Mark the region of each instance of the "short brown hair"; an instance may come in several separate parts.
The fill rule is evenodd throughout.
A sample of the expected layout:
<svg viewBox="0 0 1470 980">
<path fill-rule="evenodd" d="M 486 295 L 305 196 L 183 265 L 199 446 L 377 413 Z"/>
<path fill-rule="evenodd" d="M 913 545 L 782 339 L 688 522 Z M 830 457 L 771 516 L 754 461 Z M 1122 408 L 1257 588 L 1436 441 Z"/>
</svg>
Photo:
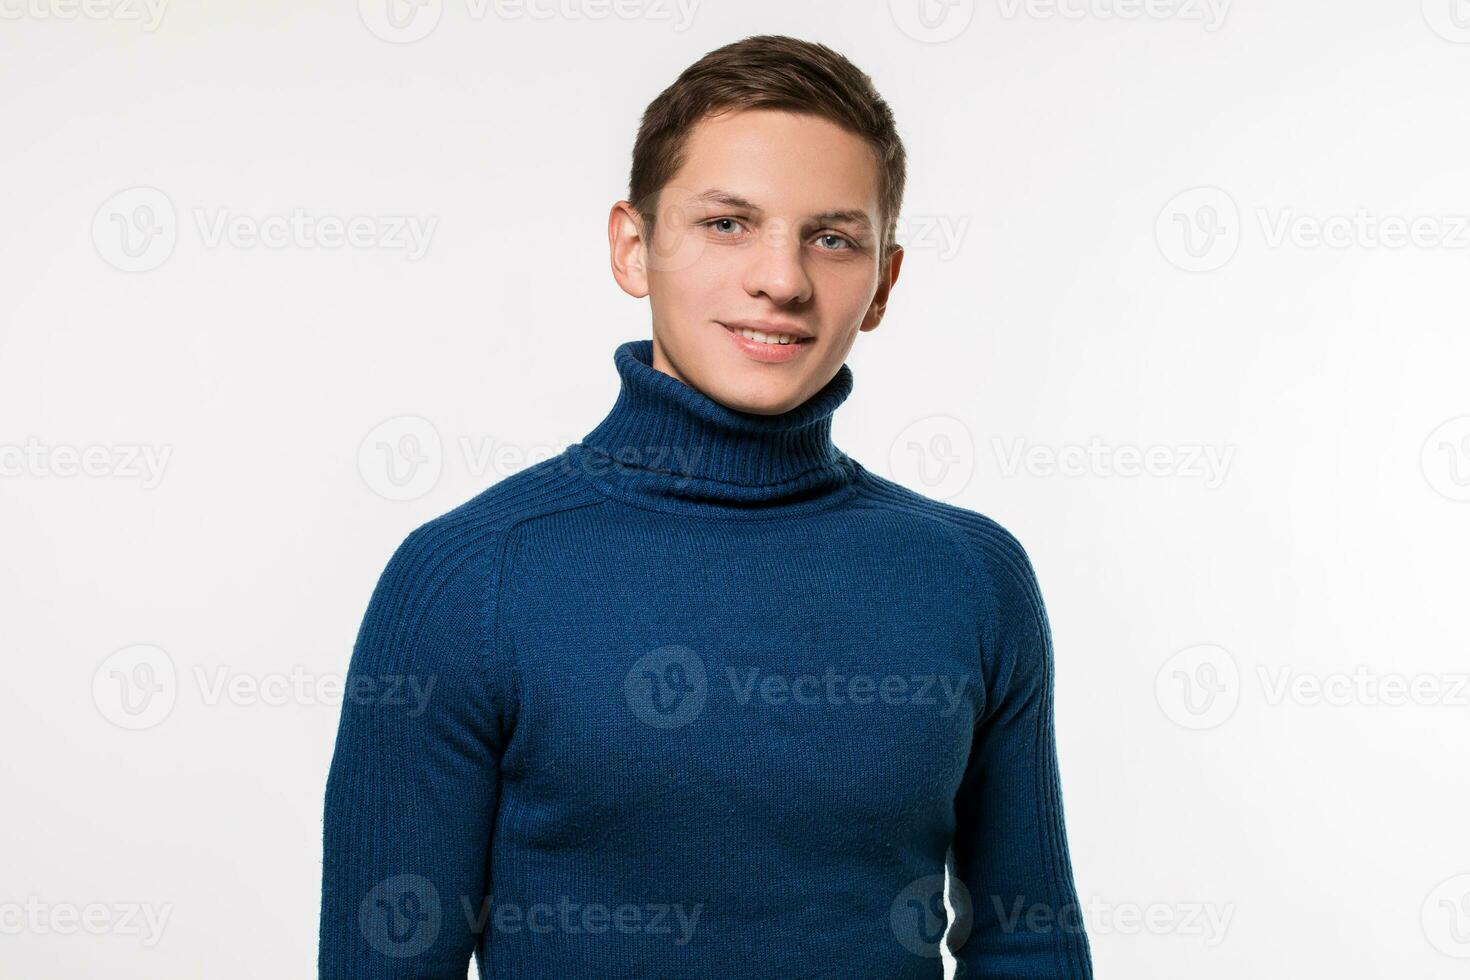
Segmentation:
<svg viewBox="0 0 1470 980">
<path fill-rule="evenodd" d="M 885 259 L 896 246 L 895 227 L 904 192 L 907 158 L 890 108 L 873 86 L 872 79 L 842 55 L 822 44 L 779 35 L 753 35 L 711 51 L 683 71 L 644 111 L 634 146 L 628 198 L 643 218 L 646 236 L 653 235 L 659 193 L 683 164 L 683 149 L 694 126 L 707 115 L 736 109 L 763 108 L 804 113 L 824 118 L 865 139 L 874 151 L 878 167 L 882 254 Z"/>
</svg>

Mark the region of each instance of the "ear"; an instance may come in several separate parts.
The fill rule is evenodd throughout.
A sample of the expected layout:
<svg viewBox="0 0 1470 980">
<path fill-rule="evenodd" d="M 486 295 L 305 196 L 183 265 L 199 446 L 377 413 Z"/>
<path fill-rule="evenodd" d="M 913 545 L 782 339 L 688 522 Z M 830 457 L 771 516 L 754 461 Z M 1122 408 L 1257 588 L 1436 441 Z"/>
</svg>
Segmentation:
<svg viewBox="0 0 1470 980">
<path fill-rule="evenodd" d="M 608 218 L 608 233 L 612 273 L 621 289 L 635 298 L 645 298 L 649 293 L 649 280 L 647 262 L 648 249 L 643 230 L 643 221 L 636 209 L 627 200 L 620 200 L 613 205 Z"/>
<path fill-rule="evenodd" d="M 860 326 L 860 331 L 870 331 L 877 328 L 885 312 L 891 290 L 898 280 L 904 254 L 903 247 L 896 247 L 886 261 L 881 264 L 879 272 L 879 280 L 874 297 Z"/>
</svg>

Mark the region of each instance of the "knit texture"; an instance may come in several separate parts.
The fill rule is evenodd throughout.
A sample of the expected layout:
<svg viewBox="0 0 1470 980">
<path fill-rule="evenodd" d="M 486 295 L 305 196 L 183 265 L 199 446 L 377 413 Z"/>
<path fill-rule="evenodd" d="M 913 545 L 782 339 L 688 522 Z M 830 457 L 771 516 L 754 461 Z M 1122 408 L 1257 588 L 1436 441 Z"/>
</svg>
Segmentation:
<svg viewBox="0 0 1470 980">
<path fill-rule="evenodd" d="M 649 339 L 616 347 L 620 394 L 602 423 L 558 456 L 522 470 L 411 533 L 392 556 L 372 595 L 351 658 L 325 802 L 319 977 L 335 980 L 463 980 L 474 954 L 482 979 L 541 980 L 568 978 L 854 978 L 938 980 L 946 942 L 967 978 L 1091 980 L 1092 969 L 1070 866 L 1053 732 L 1051 630 L 1030 560 L 1014 537 L 987 516 L 922 496 L 870 472 L 832 445 L 831 418 L 854 384 L 847 365 L 804 403 L 775 417 L 736 412 L 654 367 Z M 959 919 L 950 926 L 944 903 L 947 865 Z"/>
</svg>

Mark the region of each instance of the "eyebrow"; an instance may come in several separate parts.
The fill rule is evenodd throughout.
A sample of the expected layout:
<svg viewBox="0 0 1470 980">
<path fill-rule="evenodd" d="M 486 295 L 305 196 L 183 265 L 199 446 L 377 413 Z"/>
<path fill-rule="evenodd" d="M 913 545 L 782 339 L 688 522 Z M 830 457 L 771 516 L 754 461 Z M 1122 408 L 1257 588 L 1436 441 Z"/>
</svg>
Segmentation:
<svg viewBox="0 0 1470 980">
<path fill-rule="evenodd" d="M 739 195 L 718 189 L 710 189 L 694 196 L 692 200 L 698 203 L 711 203 L 758 213 L 764 213 L 762 208 Z M 845 223 L 856 224 L 872 232 L 873 224 L 866 212 L 858 209 L 833 209 L 810 215 L 811 220 L 823 223 Z"/>
</svg>

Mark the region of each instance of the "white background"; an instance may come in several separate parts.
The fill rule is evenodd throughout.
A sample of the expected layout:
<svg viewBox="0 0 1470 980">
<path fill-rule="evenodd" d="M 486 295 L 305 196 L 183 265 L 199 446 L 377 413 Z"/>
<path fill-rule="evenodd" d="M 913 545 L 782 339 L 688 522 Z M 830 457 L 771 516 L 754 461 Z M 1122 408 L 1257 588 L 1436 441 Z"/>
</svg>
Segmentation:
<svg viewBox="0 0 1470 980">
<path fill-rule="evenodd" d="M 896 112 L 912 163 L 901 237 L 910 247 L 886 322 L 853 349 L 854 393 L 836 415 L 834 441 L 872 469 L 1000 520 L 1026 544 L 1038 571 L 1056 639 L 1057 730 L 1071 852 L 1100 978 L 1462 978 L 1470 964 L 1466 555 L 1470 547 L 1470 229 L 1470 5 L 1461 0 L 1161 0 L 979 1 L 936 6 L 927 32 L 910 2 L 715 2 L 621 7 L 532 4 L 547 17 L 446 0 L 395 33 L 378 3 L 170 2 L 160 18 L 110 0 L 84 12 L 62 0 L 0 0 L 0 542 L 0 780 L 0 973 L 7 977 L 241 978 L 314 976 L 323 788 L 339 710 L 322 686 L 341 678 L 370 589 L 392 549 L 411 528 L 591 430 L 617 394 L 612 348 L 648 333 L 647 308 L 618 291 L 607 268 L 605 214 L 623 193 L 639 113 L 688 62 L 748 33 L 786 33 L 831 44 L 869 72 Z M 333 248 L 301 235 L 266 245 L 246 234 L 298 209 L 309 223 L 366 217 L 367 243 Z M 127 715 L 110 683 L 154 666 L 153 716 Z M 397 486 L 377 445 L 414 449 L 428 461 Z M 151 219 L 166 235 L 130 258 L 118 223 Z M 402 217 L 432 228 L 418 255 L 393 228 Z M 1150 472 L 1118 471 L 1152 448 Z M 245 232 L 212 237 L 222 218 Z"/>
</svg>

